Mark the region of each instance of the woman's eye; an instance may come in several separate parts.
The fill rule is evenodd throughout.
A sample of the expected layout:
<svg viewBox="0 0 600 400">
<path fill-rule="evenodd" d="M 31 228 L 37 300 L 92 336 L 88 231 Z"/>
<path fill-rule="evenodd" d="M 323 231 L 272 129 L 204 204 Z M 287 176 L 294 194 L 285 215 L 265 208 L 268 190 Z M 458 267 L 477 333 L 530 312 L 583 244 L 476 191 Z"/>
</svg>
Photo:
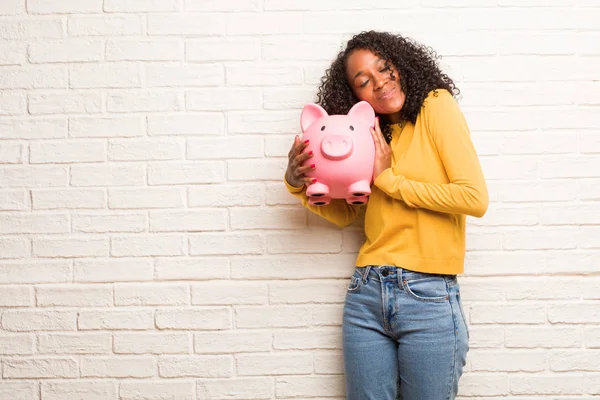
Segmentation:
<svg viewBox="0 0 600 400">
<path fill-rule="evenodd" d="M 366 87 L 366 85 L 367 85 L 369 81 L 368 80 L 364 82 L 359 86 L 362 88 Z"/>
</svg>

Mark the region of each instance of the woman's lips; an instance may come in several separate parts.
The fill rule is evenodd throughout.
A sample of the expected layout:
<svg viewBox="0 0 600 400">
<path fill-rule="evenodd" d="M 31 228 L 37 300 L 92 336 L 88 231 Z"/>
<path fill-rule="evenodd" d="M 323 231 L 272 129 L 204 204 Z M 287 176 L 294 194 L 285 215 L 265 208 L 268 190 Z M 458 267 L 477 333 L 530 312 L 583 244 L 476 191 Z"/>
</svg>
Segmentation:
<svg viewBox="0 0 600 400">
<path fill-rule="evenodd" d="M 395 92 L 395 88 L 392 88 L 382 94 L 379 98 L 381 100 L 387 100 L 393 97 L 393 96 Z"/>
</svg>

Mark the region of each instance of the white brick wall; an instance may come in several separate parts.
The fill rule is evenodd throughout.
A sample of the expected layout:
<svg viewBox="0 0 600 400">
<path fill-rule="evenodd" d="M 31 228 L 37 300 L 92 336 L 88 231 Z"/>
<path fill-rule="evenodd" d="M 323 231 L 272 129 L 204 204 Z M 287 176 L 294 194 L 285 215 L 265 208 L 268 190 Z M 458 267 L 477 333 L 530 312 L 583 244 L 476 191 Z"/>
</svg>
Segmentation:
<svg viewBox="0 0 600 400">
<path fill-rule="evenodd" d="M 443 56 L 442 65 L 462 90 L 462 103 L 488 182 L 492 203 L 483 220 L 469 219 L 467 266 L 460 282 L 471 333 L 471 349 L 460 389 L 460 399 L 593 399 L 600 395 L 600 99 L 600 3 L 596 0 L 220 0 L 1 0 L 0 5 L 0 399 L 22 400 L 259 399 L 344 399 L 340 322 L 345 290 L 362 233 L 358 224 L 343 231 L 302 209 L 281 184 L 290 142 L 299 131 L 299 110 L 312 100 L 321 75 L 344 41 L 362 29 L 392 30 L 433 46 Z"/>
</svg>

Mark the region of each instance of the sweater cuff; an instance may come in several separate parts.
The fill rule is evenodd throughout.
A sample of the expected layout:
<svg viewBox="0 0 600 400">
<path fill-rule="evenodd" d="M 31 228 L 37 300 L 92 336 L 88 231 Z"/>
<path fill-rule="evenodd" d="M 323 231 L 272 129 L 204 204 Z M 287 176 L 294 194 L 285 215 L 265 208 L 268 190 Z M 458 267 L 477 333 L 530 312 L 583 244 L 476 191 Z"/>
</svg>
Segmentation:
<svg viewBox="0 0 600 400">
<path fill-rule="evenodd" d="M 289 184 L 284 175 L 284 182 L 288 191 L 292 194 L 298 194 L 304 191 L 305 189 L 305 185 L 303 185 L 299 187 L 291 186 L 293 185 Z"/>
</svg>

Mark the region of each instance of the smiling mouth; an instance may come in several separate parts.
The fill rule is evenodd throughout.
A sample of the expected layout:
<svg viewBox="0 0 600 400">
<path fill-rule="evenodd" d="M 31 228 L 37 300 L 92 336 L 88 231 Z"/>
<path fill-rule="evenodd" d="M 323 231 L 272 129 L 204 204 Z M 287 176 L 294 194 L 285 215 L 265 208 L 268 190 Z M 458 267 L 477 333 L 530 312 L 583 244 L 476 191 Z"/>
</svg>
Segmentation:
<svg viewBox="0 0 600 400">
<path fill-rule="evenodd" d="M 385 92 L 380 96 L 379 97 L 380 100 L 386 100 L 392 97 L 393 94 L 395 90 L 395 88 L 391 88 L 391 89 Z"/>
</svg>

